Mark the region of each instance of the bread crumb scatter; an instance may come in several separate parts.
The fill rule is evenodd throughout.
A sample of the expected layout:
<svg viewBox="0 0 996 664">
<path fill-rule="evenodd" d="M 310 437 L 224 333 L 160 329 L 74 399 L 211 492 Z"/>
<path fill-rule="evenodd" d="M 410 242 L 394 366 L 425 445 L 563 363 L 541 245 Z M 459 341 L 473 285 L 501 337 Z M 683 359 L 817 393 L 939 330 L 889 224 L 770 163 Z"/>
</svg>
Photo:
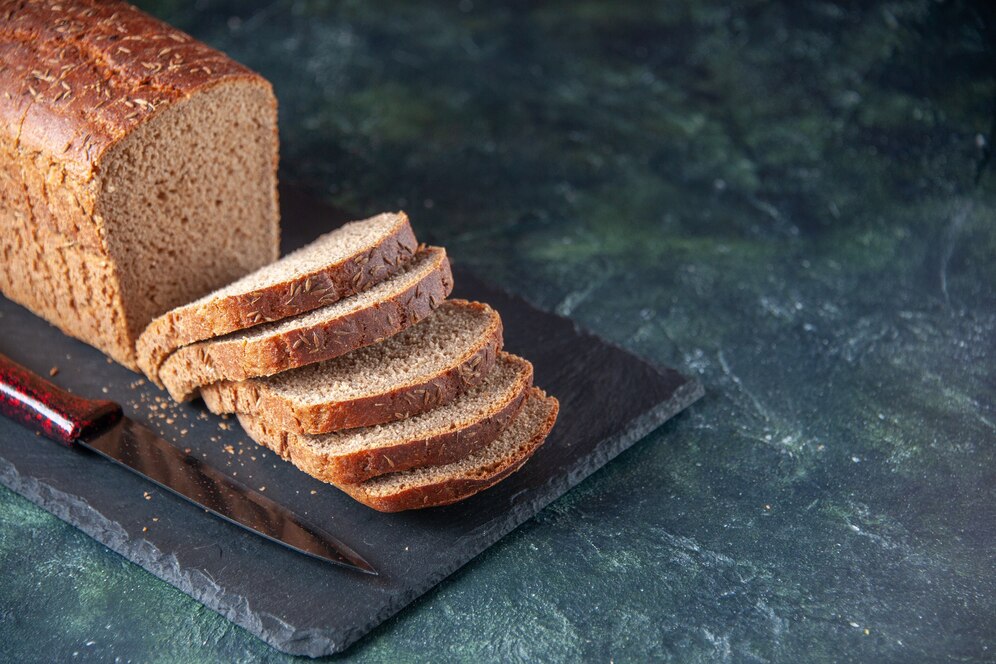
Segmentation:
<svg viewBox="0 0 996 664">
<path fill-rule="evenodd" d="M 57 375 L 59 372 L 59 368 L 55 366 L 53 366 L 49 371 L 49 376 L 53 377 Z"/>
</svg>

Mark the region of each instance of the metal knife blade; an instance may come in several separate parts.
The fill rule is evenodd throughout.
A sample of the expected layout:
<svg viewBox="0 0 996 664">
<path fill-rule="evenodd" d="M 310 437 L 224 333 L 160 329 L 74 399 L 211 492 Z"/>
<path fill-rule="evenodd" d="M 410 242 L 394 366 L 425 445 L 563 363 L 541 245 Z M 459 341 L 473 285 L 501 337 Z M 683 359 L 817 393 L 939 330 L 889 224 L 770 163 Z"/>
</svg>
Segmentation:
<svg viewBox="0 0 996 664">
<path fill-rule="evenodd" d="M 109 429 L 89 439 L 78 439 L 77 443 L 126 468 L 234 524 L 307 555 L 375 575 L 377 571 L 358 554 L 338 539 L 314 525 L 306 523 L 291 511 L 256 491 L 232 479 L 218 470 L 183 452 L 143 426 L 127 418 L 122 418 Z"/>
<path fill-rule="evenodd" d="M 16 420 L 51 439 L 69 446 L 86 448 L 144 477 L 175 494 L 236 525 L 306 555 L 376 576 L 376 570 L 360 555 L 326 531 L 305 521 L 290 510 L 201 461 L 181 451 L 144 426 L 124 416 L 118 404 L 104 400 L 90 400 L 68 392 L 0 354 L 0 413 Z"/>
</svg>

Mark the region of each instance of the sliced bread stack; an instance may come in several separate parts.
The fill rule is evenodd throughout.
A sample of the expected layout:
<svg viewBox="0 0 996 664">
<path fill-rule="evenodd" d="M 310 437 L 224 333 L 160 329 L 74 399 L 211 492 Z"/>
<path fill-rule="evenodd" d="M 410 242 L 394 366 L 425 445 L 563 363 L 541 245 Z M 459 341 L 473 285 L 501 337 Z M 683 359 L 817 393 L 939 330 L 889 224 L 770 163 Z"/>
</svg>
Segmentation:
<svg viewBox="0 0 996 664">
<path fill-rule="evenodd" d="M 213 413 L 235 413 L 249 435 L 310 475 L 333 484 L 362 503 L 385 512 L 450 504 L 488 488 L 520 468 L 543 442 L 557 418 L 558 402 L 533 386 L 533 367 L 527 360 L 504 352 L 500 315 L 486 304 L 447 299 L 454 283 L 444 248 L 419 246 L 405 213 L 389 213 L 346 225 L 274 263 L 192 303 L 176 308 L 152 322 L 138 341 L 138 362 L 148 376 L 181 402 L 200 395 Z"/>
</svg>

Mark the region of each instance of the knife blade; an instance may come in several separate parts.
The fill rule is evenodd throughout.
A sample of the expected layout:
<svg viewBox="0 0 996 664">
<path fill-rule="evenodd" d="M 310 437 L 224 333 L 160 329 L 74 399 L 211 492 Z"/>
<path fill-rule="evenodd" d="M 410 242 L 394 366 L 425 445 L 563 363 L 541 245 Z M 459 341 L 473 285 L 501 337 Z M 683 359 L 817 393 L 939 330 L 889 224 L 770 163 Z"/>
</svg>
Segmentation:
<svg viewBox="0 0 996 664">
<path fill-rule="evenodd" d="M 290 510 L 205 463 L 175 447 L 141 424 L 125 416 L 120 406 L 112 401 L 87 399 L 68 392 L 0 354 L 0 413 L 25 425 L 50 439 L 70 447 L 89 450 L 141 476 L 219 517 L 258 535 L 306 555 L 368 574 L 377 575 L 376 570 L 361 556 L 334 536 L 313 524 L 308 523 Z"/>
</svg>

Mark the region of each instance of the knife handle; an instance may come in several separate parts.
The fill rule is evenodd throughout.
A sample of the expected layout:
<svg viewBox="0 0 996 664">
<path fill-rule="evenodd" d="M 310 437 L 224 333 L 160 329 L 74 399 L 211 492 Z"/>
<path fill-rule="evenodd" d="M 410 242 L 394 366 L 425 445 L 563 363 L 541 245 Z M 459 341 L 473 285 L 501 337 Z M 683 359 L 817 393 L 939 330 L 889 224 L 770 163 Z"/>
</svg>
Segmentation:
<svg viewBox="0 0 996 664">
<path fill-rule="evenodd" d="M 17 421 L 45 437 L 68 446 L 81 437 L 93 431 L 102 429 L 117 421 L 122 415 L 121 407 L 112 401 L 104 400 L 92 400 L 74 395 L 0 354 L 0 414 Z"/>
</svg>

